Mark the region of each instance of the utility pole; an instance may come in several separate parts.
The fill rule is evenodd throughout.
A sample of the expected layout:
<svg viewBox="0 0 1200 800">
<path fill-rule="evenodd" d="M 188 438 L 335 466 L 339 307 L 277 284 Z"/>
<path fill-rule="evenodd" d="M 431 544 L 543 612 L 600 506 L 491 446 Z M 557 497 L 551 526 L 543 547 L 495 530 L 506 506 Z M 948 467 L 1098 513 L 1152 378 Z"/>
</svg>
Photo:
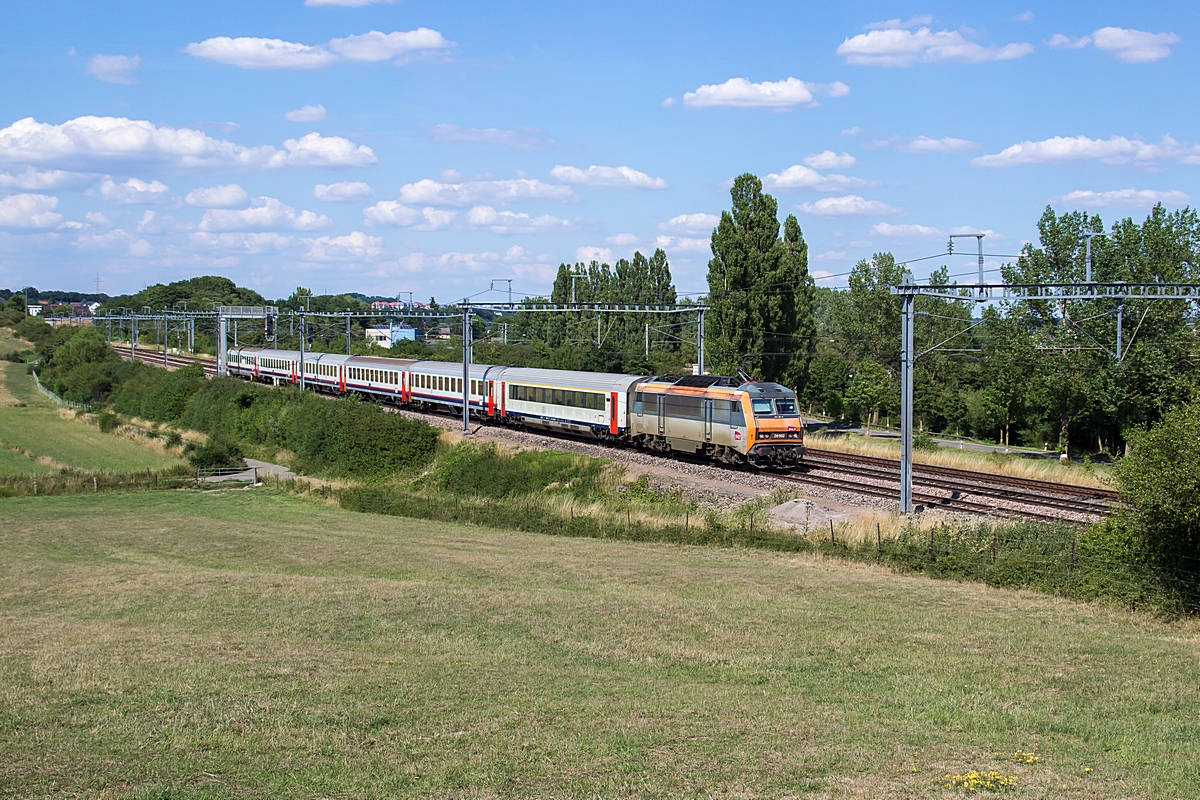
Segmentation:
<svg viewBox="0 0 1200 800">
<path fill-rule="evenodd" d="M 648 321 L 645 325 L 645 356 L 648 360 L 649 348 L 649 326 Z"/>
<path fill-rule="evenodd" d="M 463 403 L 462 413 L 464 435 L 469 433 L 470 411 L 470 369 L 472 358 L 471 306 L 467 298 L 463 299 Z"/>
<path fill-rule="evenodd" d="M 351 322 L 350 311 L 348 308 L 346 311 L 346 354 L 348 357 L 351 353 Z"/>
<path fill-rule="evenodd" d="M 299 385 L 302 390 L 305 388 L 305 373 L 304 369 L 305 365 L 304 360 L 307 332 L 305 312 L 302 310 L 300 313 L 301 330 L 299 354 Z"/>
<path fill-rule="evenodd" d="M 913 380 L 915 339 L 914 334 L 915 310 L 915 296 L 911 294 L 901 294 L 902 310 L 901 397 L 901 447 L 900 470 L 900 513 L 905 514 L 911 513 L 913 509 L 912 494 L 912 454 Z M 902 284 L 907 287 L 912 285 L 912 272 L 905 271 Z"/>
<path fill-rule="evenodd" d="M 700 375 L 706 374 L 705 367 L 705 350 L 704 309 L 698 310 L 698 337 L 697 341 L 698 351 L 698 370 Z"/>
<path fill-rule="evenodd" d="M 1108 236 L 1103 232 L 1089 232 L 1084 234 L 1086 241 L 1085 270 L 1085 283 L 1092 283 L 1092 238 L 1096 236 Z"/>
</svg>

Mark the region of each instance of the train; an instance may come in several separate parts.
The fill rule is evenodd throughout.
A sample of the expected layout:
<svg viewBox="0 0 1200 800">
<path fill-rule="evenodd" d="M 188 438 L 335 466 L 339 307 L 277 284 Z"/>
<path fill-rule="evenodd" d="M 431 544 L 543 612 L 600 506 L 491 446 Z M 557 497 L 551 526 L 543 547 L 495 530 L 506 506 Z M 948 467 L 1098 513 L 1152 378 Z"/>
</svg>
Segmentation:
<svg viewBox="0 0 1200 800">
<path fill-rule="evenodd" d="M 462 415 L 465 396 L 471 418 L 485 422 L 580 436 L 607 443 L 631 445 L 660 453 L 682 453 L 730 465 L 765 469 L 796 467 L 804 457 L 804 426 L 795 391 L 776 383 L 710 375 L 637 375 L 471 364 L 465 392 L 463 363 L 348 355 L 234 346 L 226 351 L 228 374 L 249 380 L 277 385 L 299 385 L 320 392 L 337 395 L 356 394 L 394 406 L 423 411 L 442 410 Z"/>
</svg>

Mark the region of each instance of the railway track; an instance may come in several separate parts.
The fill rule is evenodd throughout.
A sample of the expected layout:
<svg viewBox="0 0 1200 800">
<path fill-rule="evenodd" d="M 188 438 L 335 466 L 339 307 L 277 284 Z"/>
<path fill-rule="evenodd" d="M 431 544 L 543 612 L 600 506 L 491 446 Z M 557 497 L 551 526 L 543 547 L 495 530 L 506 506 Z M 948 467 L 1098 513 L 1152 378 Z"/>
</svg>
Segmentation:
<svg viewBox="0 0 1200 800">
<path fill-rule="evenodd" d="M 1119 496 L 1110 490 L 983 473 L 960 469 L 914 463 L 914 501 L 934 507 L 950 508 L 978 513 L 987 513 L 1041 519 L 1061 519 L 1068 515 L 1075 515 L 1081 520 L 1092 520 L 1109 515 Z M 891 459 L 811 449 L 805 458 L 805 472 L 789 474 L 788 479 L 825 485 L 831 480 L 824 472 L 848 474 L 876 481 L 896 482 L 896 487 L 873 486 L 871 491 L 858 484 L 858 490 L 872 495 L 899 498 L 899 462 Z M 916 491 L 919 486 L 927 491 Z"/>
<path fill-rule="evenodd" d="M 201 364 L 206 377 L 213 377 L 216 373 L 216 364 L 214 360 L 191 356 L 167 354 L 166 359 L 166 365 L 168 369 L 176 369 L 190 365 L 198 360 Z M 164 360 L 162 351 L 137 348 L 131 357 L 130 347 L 120 347 L 114 346 L 114 350 L 126 361 L 137 359 L 154 366 L 164 367 Z"/>
<path fill-rule="evenodd" d="M 914 501 L 926 507 L 960 511 L 977 514 L 1009 516 L 1048 521 L 1061 520 L 1068 515 L 1086 520 L 1093 520 L 1108 515 L 1118 498 L 1116 493 L 1109 490 L 991 474 L 962 469 L 914 463 Z M 802 470 L 788 473 L 772 473 L 775 478 L 874 497 L 899 500 L 899 461 L 889 459 L 810 448 Z M 168 354 L 165 361 L 167 369 L 178 369 L 200 360 L 207 378 L 216 374 L 215 360 Z M 136 359 L 161 368 L 165 359 L 161 351 L 138 349 L 131 355 L 129 347 L 113 347 L 124 360 Z"/>
</svg>

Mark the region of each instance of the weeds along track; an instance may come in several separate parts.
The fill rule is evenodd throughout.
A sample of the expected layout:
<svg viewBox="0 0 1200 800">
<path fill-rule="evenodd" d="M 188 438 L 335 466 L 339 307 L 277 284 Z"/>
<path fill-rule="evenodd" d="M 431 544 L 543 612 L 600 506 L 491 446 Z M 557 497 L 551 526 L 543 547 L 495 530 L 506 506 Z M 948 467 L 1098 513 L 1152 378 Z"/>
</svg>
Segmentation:
<svg viewBox="0 0 1200 800">
<path fill-rule="evenodd" d="M 1109 515 L 1119 496 L 1111 490 L 1005 476 L 954 468 L 913 464 L 914 500 L 931 505 L 981 513 L 999 514 L 1039 519 L 1066 519 L 1076 521 L 1091 521 Z M 887 482 L 883 486 L 872 483 L 870 491 L 864 485 L 858 490 L 889 497 L 899 497 L 899 464 L 898 460 L 820 450 L 808 450 L 804 471 L 791 473 L 788 479 L 828 486 L 831 479 L 845 482 L 845 478 L 833 478 L 827 472 L 873 481 Z M 916 491 L 917 487 L 925 488 L 924 492 Z"/>
<path fill-rule="evenodd" d="M 929 508 L 1041 520 L 1095 521 L 1110 514 L 1119 496 L 1111 490 L 1008 476 L 963 469 L 914 463 L 914 501 Z M 772 471 L 765 473 L 776 479 L 870 497 L 899 500 L 899 460 L 810 448 L 800 470 L 784 473 Z M 215 376 L 216 364 L 211 360 L 178 355 L 167 355 L 167 369 L 177 369 L 200 360 L 207 378 Z M 132 356 L 148 364 L 161 367 L 164 363 L 162 351 L 137 349 Z M 530 434 L 553 440 L 567 437 L 545 432 L 526 430 Z M 130 348 L 113 346 L 123 359 L 131 360 Z M 704 461 L 703 466 L 724 470 L 733 469 Z M 674 460 L 700 464 L 692 459 L 681 457 Z M 443 415 L 429 414 L 432 418 L 443 419 Z"/>
</svg>

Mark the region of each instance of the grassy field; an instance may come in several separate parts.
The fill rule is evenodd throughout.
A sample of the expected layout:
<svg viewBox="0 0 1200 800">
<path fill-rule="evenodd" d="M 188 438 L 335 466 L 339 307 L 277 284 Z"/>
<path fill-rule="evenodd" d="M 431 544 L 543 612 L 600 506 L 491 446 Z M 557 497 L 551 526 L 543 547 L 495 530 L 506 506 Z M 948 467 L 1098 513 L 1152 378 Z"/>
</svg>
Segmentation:
<svg viewBox="0 0 1200 800">
<path fill-rule="evenodd" d="M 810 557 L 561 538 L 345 513 L 307 500 L 257 491 L 185 492 L 0 500 L 0 795 L 12 797 L 786 797 L 949 797 L 943 775 L 990 768 L 1018 778 L 1015 797 L 1061 798 L 1200 797 L 1200 628 L 1037 596 L 907 577 Z M 1036 752 L 1037 763 L 1014 763 L 992 753 Z"/>
<path fill-rule="evenodd" d="M 27 375 L 23 364 L 4 364 L 0 361 L 0 368 L 4 369 L 6 405 L 0 406 L 0 476 L 45 474 L 68 466 L 90 471 L 115 471 L 124 472 L 165 469 L 183 462 L 179 458 L 167 455 L 158 447 L 123 436 L 103 433 L 96 426 L 60 416 L 54 403 L 38 393 L 31 377 Z M 32 458 L 15 451 L 14 447 L 30 453 Z"/>
</svg>

